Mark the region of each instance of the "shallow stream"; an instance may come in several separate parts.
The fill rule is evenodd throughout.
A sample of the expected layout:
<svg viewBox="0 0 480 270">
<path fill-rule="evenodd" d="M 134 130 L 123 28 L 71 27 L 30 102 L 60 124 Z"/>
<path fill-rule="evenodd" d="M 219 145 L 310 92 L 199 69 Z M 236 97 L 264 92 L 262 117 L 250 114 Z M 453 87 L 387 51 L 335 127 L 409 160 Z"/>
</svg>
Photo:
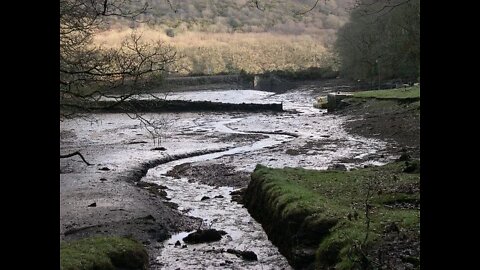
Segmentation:
<svg viewBox="0 0 480 270">
<path fill-rule="evenodd" d="M 235 188 L 209 186 L 190 181 L 186 178 L 173 178 L 165 174 L 175 166 L 186 163 L 201 164 L 207 162 L 217 162 L 235 166 L 238 171 L 252 171 L 257 163 L 275 167 L 294 167 L 299 166 L 307 168 L 324 169 L 340 160 L 351 160 L 343 163 L 348 168 L 360 167 L 369 164 L 380 165 L 393 158 L 378 154 L 385 148 L 385 142 L 350 135 L 343 130 L 342 125 L 344 119 L 336 116 L 325 114 L 325 111 L 312 108 L 314 98 L 310 93 L 298 92 L 279 95 L 267 95 L 262 91 L 258 97 L 263 102 L 282 102 L 289 112 L 272 114 L 267 113 L 255 114 L 225 114 L 208 117 L 200 117 L 191 121 L 194 125 L 191 130 L 202 130 L 202 133 L 219 137 L 235 134 L 264 134 L 263 138 L 253 142 L 237 144 L 225 151 L 183 159 L 160 165 L 150 170 L 143 180 L 167 186 L 168 198 L 179 206 L 180 211 L 203 220 L 202 229 L 211 228 L 227 232 L 220 241 L 211 243 L 188 245 L 181 240 L 190 232 L 182 232 L 173 236 L 164 243 L 164 247 L 157 259 L 164 269 L 291 269 L 286 260 L 268 239 L 260 224 L 255 221 L 243 206 L 231 201 L 230 193 Z M 227 249 L 248 250 L 257 253 L 258 261 L 248 261 L 226 252 Z M 297 149 L 305 150 L 297 154 L 289 154 L 287 149 Z M 198 100 L 202 95 L 198 91 L 191 95 Z M 250 90 L 248 97 L 252 99 L 253 94 Z M 207 101 L 212 94 L 204 95 Z M 207 195 L 210 199 L 202 200 Z M 239 100 L 232 97 L 228 99 Z"/>
</svg>

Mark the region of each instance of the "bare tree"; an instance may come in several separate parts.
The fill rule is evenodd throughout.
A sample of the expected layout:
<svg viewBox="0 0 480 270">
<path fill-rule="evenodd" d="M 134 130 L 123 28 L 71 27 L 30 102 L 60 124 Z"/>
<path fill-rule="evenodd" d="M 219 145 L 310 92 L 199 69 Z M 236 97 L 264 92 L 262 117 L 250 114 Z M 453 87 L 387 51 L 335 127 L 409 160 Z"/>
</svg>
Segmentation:
<svg viewBox="0 0 480 270">
<path fill-rule="evenodd" d="M 342 64 L 341 70 L 343 74 L 354 79 L 370 80 L 372 81 L 384 79 L 402 79 L 410 82 L 418 79 L 420 63 L 420 0 L 359 0 L 350 15 L 350 21 L 338 30 L 335 46 Z"/>
<path fill-rule="evenodd" d="M 386 15 L 396 8 L 407 4 L 413 0 L 355 0 L 353 7 L 354 9 L 359 7 L 364 8 L 363 13 L 364 16 L 375 15 L 379 15 L 381 16 Z"/>
<path fill-rule="evenodd" d="M 173 48 L 159 41 L 155 42 L 143 42 L 140 35 L 134 31 L 128 38 L 124 40 L 119 48 L 112 48 L 106 49 L 101 46 L 94 44 L 93 39 L 96 32 L 106 26 L 110 17 L 119 17 L 131 20 L 135 22 L 140 22 L 140 18 L 148 9 L 147 1 L 137 9 L 131 6 L 139 6 L 138 2 L 134 5 L 128 0 L 60 0 L 60 120 L 77 116 L 81 113 L 89 110 L 91 104 L 103 99 L 111 99 L 115 101 L 107 106 L 114 106 L 134 97 L 147 89 L 157 86 L 168 69 L 169 65 L 175 62 L 177 58 L 177 53 Z M 149 132 L 154 136 L 159 128 L 155 122 L 146 119 L 132 108 L 128 113 L 130 117 L 140 120 L 142 124 L 149 127 Z M 71 153 L 59 157 L 71 157 Z"/>
</svg>

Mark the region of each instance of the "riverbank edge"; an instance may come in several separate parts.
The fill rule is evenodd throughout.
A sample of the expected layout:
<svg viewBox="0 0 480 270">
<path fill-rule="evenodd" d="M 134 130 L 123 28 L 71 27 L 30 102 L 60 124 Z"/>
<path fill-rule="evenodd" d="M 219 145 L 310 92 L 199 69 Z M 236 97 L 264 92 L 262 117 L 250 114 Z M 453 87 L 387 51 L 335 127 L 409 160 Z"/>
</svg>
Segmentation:
<svg viewBox="0 0 480 270">
<path fill-rule="evenodd" d="M 108 236 L 108 237 L 95 236 L 73 241 L 62 243 L 60 249 L 60 264 L 62 270 L 88 269 L 106 270 L 113 269 L 140 269 L 144 270 L 148 269 L 149 256 L 145 247 L 137 240 L 125 237 Z"/>
<path fill-rule="evenodd" d="M 256 220 L 260 222 L 271 240 L 295 269 L 313 269 L 318 265 L 326 265 L 319 261 L 317 257 L 332 257 L 322 255 L 317 249 L 321 241 L 319 239 L 328 234 L 330 229 L 336 225 L 336 220 L 326 220 L 326 223 L 320 226 L 320 230 L 315 231 L 316 227 L 309 224 L 308 218 L 312 213 L 305 212 L 298 216 L 285 217 L 271 202 L 278 202 L 280 197 L 289 195 L 272 190 L 272 183 L 256 171 L 263 167 L 259 165 L 251 175 L 251 180 L 243 198 L 245 206 Z M 420 97 L 396 98 L 381 98 L 374 96 L 368 97 L 351 97 L 345 100 L 334 114 L 348 116 L 369 116 L 355 119 L 346 123 L 345 127 L 349 133 L 367 137 L 392 141 L 398 146 L 394 150 L 389 150 L 397 154 L 401 154 L 405 157 L 410 158 L 420 159 L 419 125 L 420 103 Z M 419 127 L 409 134 L 405 134 L 407 129 L 402 127 Z M 328 261 L 327 265 L 335 265 L 336 261 Z M 319 241 L 311 243 L 312 236 Z M 385 112 L 386 107 L 392 107 L 391 111 Z M 392 121 L 391 115 L 397 116 Z"/>
<path fill-rule="evenodd" d="M 60 241 L 61 269 L 112 269 L 111 265 L 124 269 L 137 269 L 141 263 L 144 269 L 149 269 L 155 261 L 152 252 L 152 247 L 146 244 L 165 240 L 177 231 L 172 231 L 162 224 L 161 220 L 152 216 L 130 219 L 121 218 L 123 211 L 115 211 L 122 221 L 115 223 L 112 229 L 108 218 L 96 224 L 65 230 L 64 235 L 69 238 Z M 181 159 L 218 152 L 227 151 L 228 147 L 209 149 L 164 156 L 160 158 L 148 160 L 132 166 L 123 173 L 117 177 L 118 181 L 127 182 L 131 187 L 131 191 L 140 194 L 146 193 L 159 199 L 164 200 L 165 194 L 160 186 L 151 182 L 145 183 L 140 180 L 147 174 L 148 170 L 162 164 Z M 167 207 L 178 214 L 183 215 L 177 208 L 175 204 L 165 201 L 163 205 L 157 207 Z M 122 260 L 115 260 L 118 246 L 125 246 L 121 253 Z M 146 229 L 139 233 L 133 233 L 136 226 L 144 226 Z M 133 234 L 124 234 L 119 231 L 129 231 Z M 157 231 L 154 238 L 149 231 Z M 190 229 L 197 228 L 199 224 L 194 224 Z M 115 258 L 110 258 L 111 252 Z M 86 264 L 90 267 L 82 268 Z M 133 268 L 128 267 L 133 263 Z M 145 260 L 143 253 L 147 256 Z M 164 229 L 160 232 L 159 228 Z"/>
<path fill-rule="evenodd" d="M 243 203 L 250 213 L 262 226 L 272 242 L 287 259 L 294 269 L 358 269 L 367 269 L 375 263 L 380 264 L 372 254 L 382 253 L 381 247 L 389 243 L 405 244 L 403 240 L 408 239 L 407 244 L 412 244 L 408 248 L 414 250 L 408 257 L 402 257 L 400 262 L 395 262 L 395 267 L 402 266 L 407 262 L 419 266 L 419 185 L 419 181 L 415 180 L 419 175 L 419 161 L 411 160 L 405 161 L 401 160 L 382 166 L 366 168 L 350 171 L 308 170 L 300 168 L 288 168 L 278 169 L 257 165 L 251 176 L 251 180 L 243 196 Z M 370 231 L 364 226 L 368 215 L 362 212 L 363 189 L 373 178 L 383 183 L 376 183 L 369 200 L 366 205 L 376 210 L 368 214 L 371 227 Z M 398 203 L 406 203 L 415 207 L 407 210 L 393 206 Z M 317 189 L 305 184 L 307 177 L 314 180 Z M 332 185 L 343 185 L 337 190 L 331 190 Z M 400 190 L 408 187 L 414 187 L 415 191 Z M 411 164 L 416 164 L 414 169 L 410 171 Z M 348 202 L 357 206 L 352 209 Z"/>
</svg>

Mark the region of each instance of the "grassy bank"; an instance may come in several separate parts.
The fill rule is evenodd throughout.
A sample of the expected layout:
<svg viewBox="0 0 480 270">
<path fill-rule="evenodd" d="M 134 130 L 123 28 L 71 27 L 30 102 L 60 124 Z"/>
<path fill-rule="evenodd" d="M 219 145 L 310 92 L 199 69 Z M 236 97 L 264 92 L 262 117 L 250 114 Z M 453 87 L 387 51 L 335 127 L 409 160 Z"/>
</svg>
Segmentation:
<svg viewBox="0 0 480 270">
<path fill-rule="evenodd" d="M 134 240 L 120 237 L 93 237 L 75 241 L 61 243 L 60 252 L 60 264 L 62 270 L 72 270 L 89 269 L 93 270 L 136 269 L 147 269 L 148 259 L 148 255 L 142 244 Z"/>
<path fill-rule="evenodd" d="M 313 264 L 316 269 L 367 269 L 372 266 L 387 263 L 377 259 L 378 252 L 387 252 L 386 246 L 393 230 L 400 238 L 415 242 L 419 239 L 419 184 L 420 178 L 417 167 L 411 163 L 397 162 L 387 165 L 344 172 L 340 171 L 319 171 L 296 168 L 274 169 L 258 165 L 254 172 L 245 196 L 245 204 L 253 216 L 260 221 L 269 236 L 296 269 L 301 269 Z M 414 243 L 411 258 L 400 258 L 406 260 L 419 261 Z"/>
<path fill-rule="evenodd" d="M 365 98 L 388 99 L 420 99 L 420 86 L 412 86 L 414 87 L 401 88 L 381 90 L 363 91 L 354 93 L 352 97 L 359 98 Z"/>
</svg>

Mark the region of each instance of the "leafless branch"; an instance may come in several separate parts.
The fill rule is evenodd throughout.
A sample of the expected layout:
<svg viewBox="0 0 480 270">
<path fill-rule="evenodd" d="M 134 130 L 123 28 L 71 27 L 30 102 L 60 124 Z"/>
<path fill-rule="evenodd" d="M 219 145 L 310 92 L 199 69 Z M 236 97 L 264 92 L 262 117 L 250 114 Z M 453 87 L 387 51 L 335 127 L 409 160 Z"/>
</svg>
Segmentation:
<svg viewBox="0 0 480 270">
<path fill-rule="evenodd" d="M 258 0 L 250 0 L 250 3 L 254 5 L 257 9 L 263 12 L 264 10 L 265 12 L 265 8 L 261 8 Z"/>
<path fill-rule="evenodd" d="M 93 38 L 96 33 L 105 23 L 107 17 L 120 17 L 136 21 L 138 17 L 147 11 L 148 3 L 146 3 L 139 8 L 132 9 L 130 4 L 133 0 L 60 0 L 60 71 L 59 90 L 60 98 L 60 118 L 71 118 L 101 106 L 105 106 L 104 110 L 116 106 L 144 91 L 159 84 L 165 73 L 169 71 L 170 65 L 174 64 L 178 57 L 176 52 L 172 47 L 161 42 L 144 42 L 139 34 L 134 31 L 118 48 L 107 49 L 94 45 Z M 132 109 L 129 113 L 145 125 L 151 134 L 158 135 L 162 124 L 143 118 Z M 97 103 L 103 99 L 112 100 L 115 102 Z M 171 5 L 170 1 L 166 1 Z"/>
<path fill-rule="evenodd" d="M 389 13 L 396 8 L 405 4 L 409 3 L 411 0 L 400 0 L 399 2 L 393 3 L 391 3 L 396 1 L 394 0 L 384 0 L 382 1 L 375 1 L 371 3 L 363 3 L 359 1 L 356 7 L 360 7 L 364 8 L 363 12 L 363 16 L 369 16 L 379 14 L 379 16 L 383 16 Z M 380 7 L 375 7 L 378 6 Z"/>
<path fill-rule="evenodd" d="M 173 9 L 174 13 L 177 13 L 177 9 L 174 8 L 170 0 L 165 0 L 169 5 L 172 11 Z"/>
<path fill-rule="evenodd" d="M 309 12 L 313 10 L 317 5 L 319 1 L 320 0 L 316 0 L 315 4 L 309 9 L 305 11 L 301 12 L 294 12 L 295 15 L 304 15 Z M 326 2 L 328 0 L 325 0 L 325 4 Z"/>
</svg>

